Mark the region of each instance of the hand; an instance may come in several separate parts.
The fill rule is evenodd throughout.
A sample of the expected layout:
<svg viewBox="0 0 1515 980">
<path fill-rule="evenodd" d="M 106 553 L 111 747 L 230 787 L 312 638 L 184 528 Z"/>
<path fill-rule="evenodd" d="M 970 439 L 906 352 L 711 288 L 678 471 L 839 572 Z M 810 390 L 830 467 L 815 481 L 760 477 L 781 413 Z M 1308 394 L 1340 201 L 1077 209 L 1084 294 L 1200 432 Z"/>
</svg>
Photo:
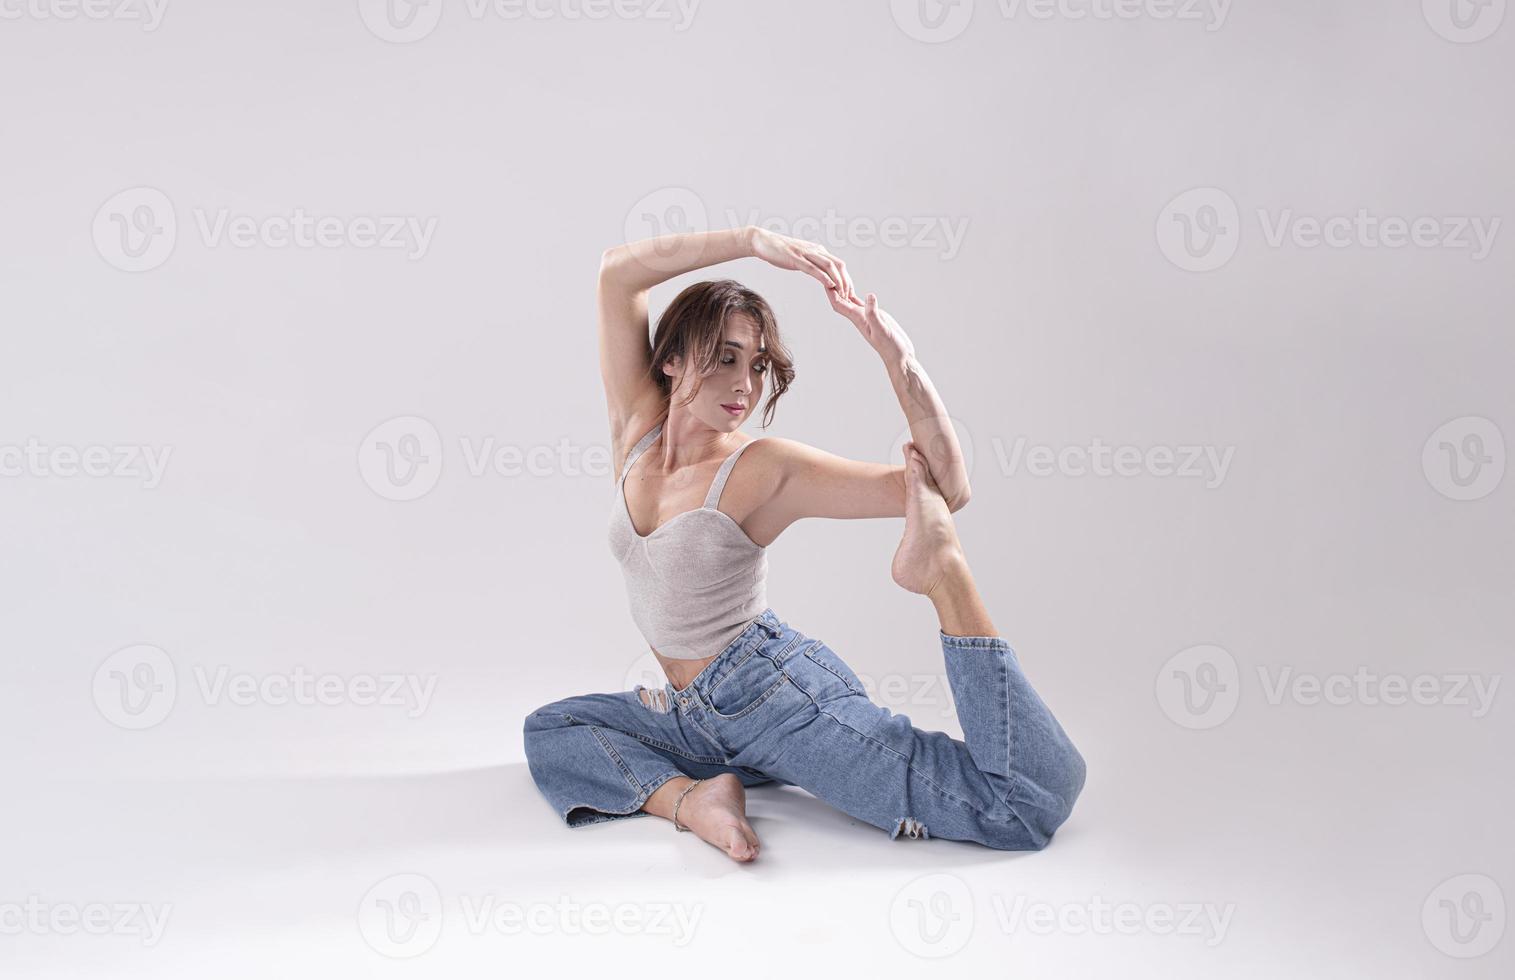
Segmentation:
<svg viewBox="0 0 1515 980">
<path fill-rule="evenodd" d="M 843 262 L 820 245 L 809 241 L 780 234 L 755 226 L 752 231 L 752 254 L 781 269 L 806 272 L 827 287 L 828 295 L 834 295 L 838 290 L 853 303 L 861 303 Z"/>
<path fill-rule="evenodd" d="M 876 294 L 870 292 L 864 300 L 854 302 L 838 296 L 835 291 L 828 290 L 828 297 L 834 310 L 851 321 L 871 347 L 888 361 L 894 362 L 913 357 L 915 353 L 913 344 L 894 318 L 878 306 Z"/>
</svg>

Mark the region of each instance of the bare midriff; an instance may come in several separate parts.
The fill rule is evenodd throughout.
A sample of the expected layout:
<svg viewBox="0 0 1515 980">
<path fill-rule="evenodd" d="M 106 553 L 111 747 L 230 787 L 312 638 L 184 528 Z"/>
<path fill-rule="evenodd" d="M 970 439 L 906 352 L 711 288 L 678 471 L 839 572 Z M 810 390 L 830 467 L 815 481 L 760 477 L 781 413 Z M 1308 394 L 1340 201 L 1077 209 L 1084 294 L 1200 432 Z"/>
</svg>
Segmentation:
<svg viewBox="0 0 1515 980">
<path fill-rule="evenodd" d="M 714 656 L 697 660 L 676 659 L 666 658 L 650 647 L 675 690 L 683 690 L 707 666 L 717 658 Z"/>
</svg>

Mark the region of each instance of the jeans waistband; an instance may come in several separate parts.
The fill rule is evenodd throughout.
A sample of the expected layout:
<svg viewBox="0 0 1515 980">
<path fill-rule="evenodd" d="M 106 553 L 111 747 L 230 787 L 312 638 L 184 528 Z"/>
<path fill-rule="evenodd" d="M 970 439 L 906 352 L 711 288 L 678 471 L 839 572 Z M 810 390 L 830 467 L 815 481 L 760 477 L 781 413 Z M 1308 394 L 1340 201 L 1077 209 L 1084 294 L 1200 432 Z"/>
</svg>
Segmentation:
<svg viewBox="0 0 1515 980">
<path fill-rule="evenodd" d="M 762 611 L 737 637 L 682 689 L 668 688 L 680 711 L 705 705 L 707 692 L 731 669 L 741 662 L 756 646 L 783 634 L 785 624 L 770 606 Z"/>
</svg>

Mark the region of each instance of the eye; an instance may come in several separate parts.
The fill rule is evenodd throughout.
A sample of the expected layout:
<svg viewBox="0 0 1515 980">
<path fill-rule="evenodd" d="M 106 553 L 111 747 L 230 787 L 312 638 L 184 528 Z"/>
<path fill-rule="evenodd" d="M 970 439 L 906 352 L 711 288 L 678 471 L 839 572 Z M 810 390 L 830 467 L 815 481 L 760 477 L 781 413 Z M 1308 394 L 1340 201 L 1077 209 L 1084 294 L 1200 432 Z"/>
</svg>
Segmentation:
<svg viewBox="0 0 1515 980">
<path fill-rule="evenodd" d="M 759 361 L 754 364 L 755 369 L 761 374 L 768 372 L 768 361 Z M 736 363 L 736 358 L 733 356 L 724 356 L 720 363 L 723 365 L 730 365 Z"/>
</svg>

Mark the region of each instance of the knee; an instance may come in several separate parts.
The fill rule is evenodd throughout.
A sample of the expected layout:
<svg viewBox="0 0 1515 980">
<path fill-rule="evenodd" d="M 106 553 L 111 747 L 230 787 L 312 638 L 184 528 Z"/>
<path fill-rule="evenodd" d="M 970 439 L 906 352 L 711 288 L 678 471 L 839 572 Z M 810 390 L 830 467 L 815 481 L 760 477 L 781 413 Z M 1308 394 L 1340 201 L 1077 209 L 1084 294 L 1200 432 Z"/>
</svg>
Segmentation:
<svg viewBox="0 0 1515 980">
<path fill-rule="evenodd" d="M 1036 851 L 1046 847 L 1057 830 L 1067 821 L 1086 782 L 1087 767 L 1082 755 L 1068 742 L 1055 760 L 1043 770 L 1043 778 L 1032 805 L 1022 811 L 1031 833 Z"/>
<path fill-rule="evenodd" d="M 985 842 L 996 848 L 1015 850 L 1041 850 L 1048 846 L 1056 832 L 1068 819 L 1085 783 L 1087 769 L 1083 756 L 1067 742 L 1065 747 L 1044 759 L 1033 775 L 1024 771 L 1013 778 L 1012 785 L 1004 799 L 1007 808 Z"/>
<path fill-rule="evenodd" d="M 523 726 L 523 737 L 528 760 L 532 756 L 542 737 L 549 732 L 575 724 L 567 709 L 566 700 L 560 700 L 542 706 L 527 714 Z"/>
</svg>

